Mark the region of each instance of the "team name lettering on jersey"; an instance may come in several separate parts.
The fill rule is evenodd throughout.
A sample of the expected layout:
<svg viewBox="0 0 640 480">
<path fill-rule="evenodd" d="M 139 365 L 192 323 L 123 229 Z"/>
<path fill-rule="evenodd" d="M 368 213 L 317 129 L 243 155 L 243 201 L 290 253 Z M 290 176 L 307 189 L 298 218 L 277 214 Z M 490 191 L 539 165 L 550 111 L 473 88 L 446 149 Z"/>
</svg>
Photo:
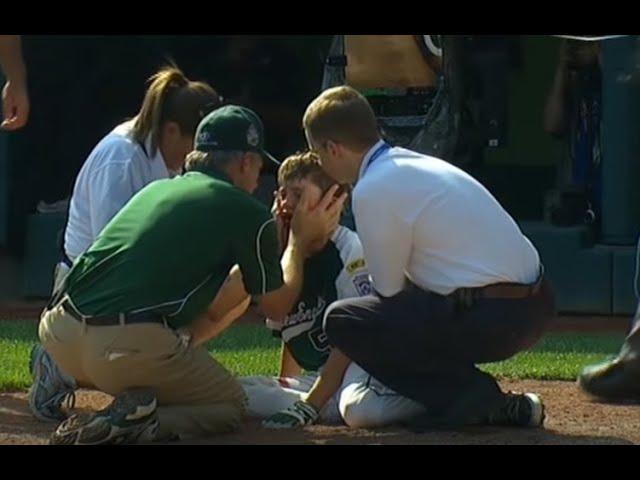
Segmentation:
<svg viewBox="0 0 640 480">
<path fill-rule="evenodd" d="M 306 308 L 306 302 L 300 302 L 298 305 L 298 311 L 287 316 L 284 322 L 284 326 L 289 327 L 306 322 L 313 321 L 324 312 L 326 302 L 323 298 L 318 296 L 317 299 L 316 306 L 312 308 Z"/>
</svg>

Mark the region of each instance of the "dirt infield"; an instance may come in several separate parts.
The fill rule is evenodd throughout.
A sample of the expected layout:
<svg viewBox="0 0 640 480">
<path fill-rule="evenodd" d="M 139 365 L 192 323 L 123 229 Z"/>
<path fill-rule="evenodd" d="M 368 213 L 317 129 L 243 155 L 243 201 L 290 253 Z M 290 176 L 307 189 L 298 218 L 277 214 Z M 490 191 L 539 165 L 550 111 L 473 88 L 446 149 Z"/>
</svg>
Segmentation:
<svg viewBox="0 0 640 480">
<path fill-rule="evenodd" d="M 489 427 L 476 427 L 459 431 L 433 432 L 416 434 L 397 429 L 386 429 L 377 431 L 351 430 L 345 427 L 312 426 L 300 431 L 269 431 L 260 429 L 256 423 L 247 423 L 240 432 L 191 443 L 212 444 L 429 444 L 640 444 L 640 405 L 608 405 L 594 402 L 578 391 L 573 382 L 503 381 L 501 386 L 505 389 L 536 392 L 541 395 L 547 407 L 546 429 L 513 429 Z M 24 393 L 2 393 L 0 397 L 0 444 L 45 444 L 55 425 L 40 423 L 30 415 Z M 77 407 L 84 410 L 104 407 L 111 398 L 101 393 L 83 391 L 78 394 Z"/>
<path fill-rule="evenodd" d="M 547 411 L 546 429 L 513 429 L 489 427 L 471 428 L 460 431 L 434 432 L 416 434 L 395 428 L 374 431 L 360 430 L 351 430 L 345 427 L 312 426 L 300 431 L 270 431 L 261 429 L 255 422 L 248 422 L 239 432 L 191 443 L 212 444 L 385 444 L 565 444 L 591 445 L 600 444 L 640 444 L 640 405 L 612 405 L 596 403 L 580 392 L 572 382 L 526 381 L 501 381 L 503 389 L 508 390 L 537 392 L 543 397 Z M 30 415 L 25 392 L 17 393 L 0 393 L 0 444 L 45 444 L 56 425 L 40 423 Z M 552 330 L 559 332 L 627 332 L 629 319 L 625 317 L 565 317 L 559 319 Z M 87 410 L 101 408 L 108 404 L 110 397 L 101 393 L 84 391 L 78 393 L 76 406 L 80 409 Z M 32 312 L 21 306 L 22 310 L 16 307 L 7 316 L 17 318 L 35 318 Z M 254 319 L 246 318 L 245 323 L 253 323 Z"/>
</svg>

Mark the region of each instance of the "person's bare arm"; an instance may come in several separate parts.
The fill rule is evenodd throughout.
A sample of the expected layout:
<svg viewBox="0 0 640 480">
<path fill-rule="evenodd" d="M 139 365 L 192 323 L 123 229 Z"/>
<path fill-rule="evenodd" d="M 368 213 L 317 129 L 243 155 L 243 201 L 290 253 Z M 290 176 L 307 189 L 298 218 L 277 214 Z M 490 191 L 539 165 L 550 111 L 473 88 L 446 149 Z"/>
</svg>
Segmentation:
<svg viewBox="0 0 640 480">
<path fill-rule="evenodd" d="M 260 309 L 264 315 L 276 322 L 281 322 L 292 309 L 300 294 L 303 282 L 304 261 L 311 250 L 311 246 L 320 238 L 329 238 L 338 224 L 343 205 L 347 195 L 343 194 L 337 200 L 334 196 L 339 187 L 335 185 L 329 189 L 316 208 L 310 209 L 307 197 L 304 193 L 291 220 L 291 230 L 289 235 L 288 244 L 281 261 L 284 281 L 284 285 L 278 289 L 260 296 L 258 302 Z"/>
<path fill-rule="evenodd" d="M 288 346 L 283 341 L 282 345 L 280 366 L 279 377 L 295 377 L 301 374 L 302 370 L 294 358 Z"/>
<path fill-rule="evenodd" d="M 318 413 L 322 409 L 328 400 L 337 392 L 341 385 L 346 371 L 352 361 L 334 346 L 324 366 L 320 375 L 304 399 L 308 403 L 312 405 Z"/>
<path fill-rule="evenodd" d="M 225 330 L 246 311 L 250 303 L 250 297 L 244 287 L 240 270 L 236 264 L 232 269 L 225 282 L 214 299 L 208 307 L 206 312 L 189 325 L 186 329 L 192 336 L 192 346 L 199 346 L 216 337 Z"/>
<path fill-rule="evenodd" d="M 302 287 L 304 262 L 309 247 L 319 236 L 326 235 L 335 228 L 339 219 L 339 213 L 346 198 L 342 197 L 333 203 L 333 195 L 336 189 L 331 189 L 315 209 L 309 211 L 307 199 L 303 197 L 300 203 L 300 207 L 292 220 L 292 230 L 287 247 L 281 261 L 283 271 L 284 285 L 276 290 L 260 296 L 258 302 L 261 312 L 275 321 L 282 321 L 292 308 L 299 296 Z M 199 317 L 186 328 L 191 337 L 191 345 L 198 346 L 216 337 L 245 312 L 250 303 L 250 297 L 245 288 L 240 267 L 234 266 L 222 287 L 204 314 Z"/>
<path fill-rule="evenodd" d="M 20 36 L 16 35 L 0 35 L 0 66 L 6 78 L 6 82 L 2 90 L 2 102 L 3 120 L 0 128 L 7 130 L 15 130 L 24 126 L 27 122 L 30 108 L 27 87 L 27 73 L 22 54 L 21 41 Z"/>
<path fill-rule="evenodd" d="M 282 257 L 281 263 L 283 274 L 283 285 L 278 289 L 258 297 L 258 306 L 261 313 L 276 322 L 281 322 L 292 309 L 301 292 L 304 274 L 305 247 L 293 236 L 289 238 L 289 243 Z"/>
<path fill-rule="evenodd" d="M 339 389 L 343 381 L 344 375 L 351 361 L 339 349 L 333 348 L 324 366 L 320 375 L 308 393 L 295 402 L 288 408 L 277 413 L 264 420 L 262 424 L 265 428 L 276 429 L 284 429 L 299 428 L 313 423 L 318 419 L 321 410 L 327 402 Z"/>
</svg>

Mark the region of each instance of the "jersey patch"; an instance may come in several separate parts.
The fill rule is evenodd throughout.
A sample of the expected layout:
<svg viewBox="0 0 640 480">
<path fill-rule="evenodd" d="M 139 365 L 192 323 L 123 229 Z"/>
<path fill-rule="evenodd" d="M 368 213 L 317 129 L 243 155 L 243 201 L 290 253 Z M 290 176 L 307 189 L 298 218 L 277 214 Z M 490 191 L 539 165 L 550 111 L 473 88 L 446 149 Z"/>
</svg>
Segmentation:
<svg viewBox="0 0 640 480">
<path fill-rule="evenodd" d="M 361 296 L 365 296 L 373 294 L 373 289 L 369 277 L 369 273 L 362 273 L 354 276 L 352 280 L 357 291 Z"/>
<path fill-rule="evenodd" d="M 350 274 L 352 274 L 357 270 L 361 269 L 365 267 L 365 262 L 364 258 L 359 258 L 354 261 L 350 263 L 345 267 L 346 271 Z"/>
</svg>

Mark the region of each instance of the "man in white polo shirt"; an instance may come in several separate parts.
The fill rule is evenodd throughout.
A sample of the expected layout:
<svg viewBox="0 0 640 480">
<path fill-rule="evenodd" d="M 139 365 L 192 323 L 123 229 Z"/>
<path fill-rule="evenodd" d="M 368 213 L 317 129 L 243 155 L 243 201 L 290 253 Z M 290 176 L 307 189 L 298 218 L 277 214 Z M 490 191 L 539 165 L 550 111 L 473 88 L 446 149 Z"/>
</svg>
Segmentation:
<svg viewBox="0 0 640 480">
<path fill-rule="evenodd" d="M 495 198 L 476 179 L 449 163 L 402 148 L 393 148 L 381 140 L 373 111 L 364 97 L 351 87 L 342 86 L 325 91 L 308 106 L 303 122 L 310 148 L 319 155 L 323 169 L 338 182 L 355 184 L 353 203 L 356 224 L 377 295 L 338 301 L 327 309 L 324 328 L 331 344 L 390 388 L 427 406 L 427 413 L 411 422 L 418 428 L 478 424 L 542 426 L 545 408 L 536 394 L 502 393 L 494 378 L 478 369 L 475 364 L 504 360 L 536 343 L 554 315 L 554 296 L 543 274 L 538 252 Z"/>
</svg>

